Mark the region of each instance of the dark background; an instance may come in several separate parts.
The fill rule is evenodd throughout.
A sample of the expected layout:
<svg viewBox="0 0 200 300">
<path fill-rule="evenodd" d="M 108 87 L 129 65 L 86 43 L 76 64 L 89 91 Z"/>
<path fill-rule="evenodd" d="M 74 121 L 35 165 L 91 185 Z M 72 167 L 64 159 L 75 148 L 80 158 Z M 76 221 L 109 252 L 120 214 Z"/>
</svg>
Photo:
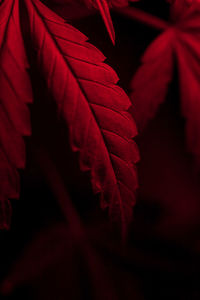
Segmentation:
<svg viewBox="0 0 200 300">
<path fill-rule="evenodd" d="M 184 132 L 185 123 L 180 114 L 179 103 L 178 78 L 175 66 L 174 77 L 165 102 L 160 108 L 158 114 L 138 136 L 137 141 L 141 155 L 141 161 L 138 165 L 139 184 L 138 200 L 134 210 L 134 218 L 126 245 L 121 246 L 117 238 L 109 230 L 107 213 L 100 210 L 97 196 L 92 195 L 88 174 L 84 174 L 79 171 L 77 154 L 71 153 L 67 138 L 67 131 L 64 124 L 57 119 L 55 106 L 51 97 L 46 91 L 38 70 L 32 67 L 31 72 L 36 102 L 30 106 L 32 117 L 32 137 L 27 139 L 27 169 L 21 172 L 21 197 L 19 201 L 12 200 L 13 210 L 12 224 L 10 232 L 0 232 L 1 244 L 1 262 L 0 277 L 2 281 L 8 276 L 15 288 L 12 293 L 10 285 L 4 285 L 3 292 L 11 291 L 10 296 L 2 295 L 2 299 L 14 299 L 18 297 L 22 299 L 136 299 L 200 299 L 199 271 L 200 263 L 200 245 L 199 240 L 200 220 L 200 199 L 199 176 L 195 171 L 194 162 L 185 145 Z M 113 12 L 112 16 L 116 34 L 116 47 L 112 46 L 100 16 L 95 13 L 88 15 L 88 11 L 69 10 L 68 4 L 59 3 L 55 0 L 47 3 L 50 7 L 68 20 L 89 37 L 90 42 L 99 48 L 107 58 L 106 62 L 116 70 L 120 79 L 119 83 L 128 93 L 131 79 L 139 66 L 141 56 L 150 43 L 160 32 Z M 38 154 L 40 147 L 44 148 L 56 166 L 76 210 L 82 221 L 92 252 L 73 236 L 47 180 Z M 134 5 L 164 19 L 169 19 L 169 5 L 163 0 L 143 0 Z M 46 166 L 46 170 L 51 171 L 51 166 Z M 90 259 L 95 252 L 95 260 Z M 82 19 L 76 17 L 83 13 Z"/>
</svg>

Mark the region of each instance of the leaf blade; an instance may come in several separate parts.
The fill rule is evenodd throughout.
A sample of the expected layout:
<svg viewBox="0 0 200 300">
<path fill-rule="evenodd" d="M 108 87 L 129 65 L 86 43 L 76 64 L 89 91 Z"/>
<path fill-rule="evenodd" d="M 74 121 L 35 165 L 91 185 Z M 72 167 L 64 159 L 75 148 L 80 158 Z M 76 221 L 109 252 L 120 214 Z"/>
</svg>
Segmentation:
<svg viewBox="0 0 200 300">
<path fill-rule="evenodd" d="M 31 28 L 31 35 L 38 49 L 38 62 L 43 71 L 47 84 L 57 103 L 59 113 L 63 116 L 67 123 L 70 134 L 70 138 L 73 151 L 80 151 L 80 165 L 82 170 L 86 170 L 90 169 L 92 185 L 95 192 L 101 192 L 101 205 L 103 208 L 108 207 L 113 219 L 119 219 L 124 229 L 130 220 L 132 212 L 133 195 L 126 200 L 121 198 L 119 184 L 117 178 L 118 171 L 114 168 L 111 156 L 108 148 L 111 140 L 104 135 L 103 129 L 118 135 L 124 134 L 127 139 L 126 146 L 129 149 L 136 148 L 135 144 L 131 141 L 137 132 L 134 122 L 126 112 L 130 105 L 129 99 L 123 91 L 116 84 L 118 78 L 115 72 L 109 67 L 103 63 L 104 56 L 100 54 L 99 50 L 89 44 L 86 37 L 72 26 L 66 23 L 42 4 L 38 1 L 25 1 L 29 15 L 29 21 Z M 68 51 L 65 41 L 70 42 L 75 50 L 73 60 L 67 55 L 62 55 Z M 138 153 L 136 149 L 131 164 L 132 172 L 135 172 L 134 164 L 138 159 Z M 79 57 L 80 49 L 85 48 L 85 58 Z M 134 191 L 138 182 L 132 182 L 132 190 Z M 96 57 L 95 62 L 90 59 L 91 51 L 94 53 L 93 58 Z M 91 67 L 85 69 L 85 63 Z M 120 169 L 125 162 L 120 164 Z M 124 143 L 120 147 L 124 148 Z M 127 202 L 126 208 L 124 202 Z M 88 53 L 86 49 L 90 49 Z"/>
<path fill-rule="evenodd" d="M 173 59 L 172 55 L 173 51 L 173 45 L 174 33 L 173 29 L 169 29 L 157 37 L 147 49 L 144 54 L 142 60 L 142 64 L 134 76 L 131 83 L 131 92 L 130 97 L 132 101 L 134 109 L 132 112 L 138 126 L 142 130 L 146 125 L 148 121 L 154 117 L 160 105 L 160 104 L 164 102 L 169 84 L 172 78 L 173 64 Z"/>
<path fill-rule="evenodd" d="M 30 135 L 30 120 L 29 111 L 26 104 L 32 102 L 32 94 L 31 87 L 27 71 L 28 64 L 23 44 L 23 40 L 20 28 L 19 15 L 19 5 L 18 1 L 9 0 L 4 2 L 0 7 L 0 15 L 1 19 L 0 30 L 0 107 L 1 124 L 0 133 L 0 159 L 1 179 L 0 184 L 1 196 L 0 194 L 1 209 L 0 216 L 1 214 L 0 227 L 3 228 L 9 228 L 10 222 L 11 208 L 9 202 L 9 198 L 19 198 L 19 175 L 17 169 L 25 167 L 25 144 L 23 138 L 26 135 Z"/>
</svg>

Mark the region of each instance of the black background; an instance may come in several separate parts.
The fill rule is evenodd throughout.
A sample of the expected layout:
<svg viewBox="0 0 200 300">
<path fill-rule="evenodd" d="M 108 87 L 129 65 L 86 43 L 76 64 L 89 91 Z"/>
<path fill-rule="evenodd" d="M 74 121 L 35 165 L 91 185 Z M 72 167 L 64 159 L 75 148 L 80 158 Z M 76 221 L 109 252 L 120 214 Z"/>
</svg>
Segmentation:
<svg viewBox="0 0 200 300">
<path fill-rule="evenodd" d="M 184 132 L 185 123 L 180 114 L 177 71 L 174 67 L 174 77 L 164 104 L 160 108 L 157 115 L 136 139 L 141 153 L 141 161 L 138 166 L 140 188 L 138 192 L 138 201 L 134 210 L 134 219 L 126 246 L 121 246 L 118 240 L 108 230 L 108 214 L 100 211 L 98 197 L 92 195 L 88 174 L 81 174 L 78 165 L 78 156 L 70 152 L 65 125 L 57 119 L 55 106 L 53 100 L 45 90 L 45 86 L 37 69 L 33 66 L 31 70 L 35 99 L 34 104 L 30 106 L 32 119 L 32 137 L 27 139 L 27 166 L 25 171 L 21 171 L 21 200 L 12 200 L 13 210 L 12 222 L 10 231 L 0 233 L 1 242 L 0 255 L 1 265 L 0 274 L 2 282 L 7 276 L 13 279 L 24 277 L 16 286 L 10 296 L 0 296 L 4 299 L 14 299 L 18 296 L 22 299 L 159 299 L 200 299 L 199 272 L 200 261 L 199 257 L 200 202 L 199 177 L 194 170 L 194 162 L 185 145 Z M 139 66 L 141 56 L 149 44 L 160 32 L 113 12 L 112 16 L 116 34 L 116 47 L 112 46 L 100 16 L 95 13 L 87 17 L 87 10 L 83 18 L 77 19 L 69 12 L 68 5 L 54 1 L 47 3 L 51 8 L 59 13 L 89 37 L 90 42 L 99 48 L 107 58 L 106 62 L 116 70 L 120 79 L 119 83 L 128 94 L 131 79 Z M 94 276 L 88 266 L 87 259 L 71 233 L 55 197 L 42 169 L 40 160 L 38 160 L 38 150 L 42 146 L 55 164 L 85 229 L 86 233 L 104 271 L 106 276 L 102 275 L 95 262 L 91 269 L 99 273 L 99 281 L 93 281 Z M 169 15 L 169 5 L 163 0 L 143 0 L 135 6 L 167 20 Z M 47 264 L 43 263 L 48 256 Z"/>
</svg>

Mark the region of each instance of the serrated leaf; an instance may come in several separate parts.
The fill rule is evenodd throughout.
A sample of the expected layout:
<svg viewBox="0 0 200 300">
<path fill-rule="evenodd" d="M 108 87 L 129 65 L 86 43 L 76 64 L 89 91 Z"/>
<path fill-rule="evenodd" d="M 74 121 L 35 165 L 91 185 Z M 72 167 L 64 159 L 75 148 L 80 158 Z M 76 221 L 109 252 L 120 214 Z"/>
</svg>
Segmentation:
<svg viewBox="0 0 200 300">
<path fill-rule="evenodd" d="M 176 23 L 163 33 L 152 43 L 144 54 L 143 65 L 140 67 L 132 81 L 132 92 L 131 97 L 134 104 L 134 115 L 136 120 L 141 129 L 152 118 L 154 117 L 160 104 L 165 100 L 168 85 L 172 79 L 173 63 L 174 61 L 177 65 L 179 75 L 181 107 L 182 113 L 186 120 L 186 137 L 189 150 L 194 154 L 198 163 L 200 163 L 200 95 L 200 51 L 200 25 L 199 21 L 200 15 L 200 3 L 193 3 L 184 14 L 180 16 Z"/>
<path fill-rule="evenodd" d="M 131 118 L 127 111 L 130 106 L 130 102 L 127 96 L 121 88 L 116 85 L 118 78 L 115 72 L 107 65 L 103 63 L 104 57 L 100 51 L 87 42 L 87 38 L 80 32 L 70 25 L 65 23 L 63 19 L 58 16 L 51 11 L 39 1 L 25 0 L 26 5 L 29 17 L 30 31 L 30 37 L 32 41 L 32 45 L 37 48 L 37 62 L 42 71 L 48 87 L 57 104 L 58 111 L 66 121 L 69 129 L 71 146 L 73 150 L 80 152 L 80 165 L 82 170 L 90 170 L 92 185 L 95 193 L 101 192 L 101 206 L 104 208 L 108 207 L 113 220 L 117 220 L 121 223 L 123 232 L 131 218 L 132 212 L 132 207 L 135 202 L 135 190 L 137 187 L 137 180 L 135 164 L 138 160 L 138 151 L 136 146 L 132 139 L 137 133 L 134 121 Z"/>
<path fill-rule="evenodd" d="M 192 6 L 185 19 L 181 20 L 181 21 L 178 25 L 180 32 L 177 37 L 176 45 L 175 50 L 177 61 L 179 73 L 179 79 L 181 102 L 182 113 L 186 120 L 186 136 L 188 148 L 195 156 L 197 163 L 200 164 L 200 96 L 200 51 L 199 53 L 200 45 L 200 26 L 199 22 L 200 12 L 200 5 L 197 4 Z"/>
<path fill-rule="evenodd" d="M 6 0 L 0 7 L 0 92 L 0 118 L 1 122 L 0 127 L 0 201 L 1 205 L 0 216 L 0 228 L 8 228 L 9 226 L 11 210 L 9 202 L 9 198 L 19 198 L 19 175 L 17 171 L 18 168 L 24 168 L 25 164 L 25 144 L 23 138 L 24 135 L 29 135 L 31 130 L 30 127 L 30 119 L 27 104 L 32 101 L 32 94 L 28 75 L 26 69 L 28 65 L 23 44 L 22 35 L 20 29 L 18 0 Z"/>
</svg>

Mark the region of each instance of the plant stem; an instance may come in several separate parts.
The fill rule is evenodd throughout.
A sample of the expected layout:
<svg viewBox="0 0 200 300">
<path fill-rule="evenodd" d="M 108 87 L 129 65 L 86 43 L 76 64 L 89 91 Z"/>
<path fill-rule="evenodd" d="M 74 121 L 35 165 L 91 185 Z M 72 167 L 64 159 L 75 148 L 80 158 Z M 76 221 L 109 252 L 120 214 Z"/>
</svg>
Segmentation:
<svg viewBox="0 0 200 300">
<path fill-rule="evenodd" d="M 141 10 L 133 7 L 127 7 L 123 8 L 115 8 L 112 10 L 119 14 L 149 26 L 162 31 L 168 29 L 170 26 L 171 25 L 167 22 L 159 18 Z"/>
</svg>

